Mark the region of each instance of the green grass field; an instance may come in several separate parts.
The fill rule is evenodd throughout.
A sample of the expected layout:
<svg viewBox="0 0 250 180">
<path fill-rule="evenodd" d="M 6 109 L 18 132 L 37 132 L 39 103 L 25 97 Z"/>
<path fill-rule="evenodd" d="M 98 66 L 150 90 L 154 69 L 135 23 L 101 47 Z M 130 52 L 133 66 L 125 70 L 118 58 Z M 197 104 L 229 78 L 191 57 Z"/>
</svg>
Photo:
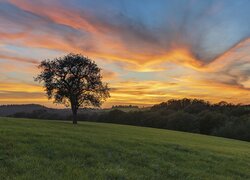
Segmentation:
<svg viewBox="0 0 250 180">
<path fill-rule="evenodd" d="M 69 122 L 34 120 L 0 118 L 0 180 L 9 179 L 47 179 L 121 179 L 171 179 L 250 179 L 250 143 L 246 142 L 215 137 L 166 130 L 120 125 L 97 123 L 81 122 L 75 127 Z"/>
</svg>

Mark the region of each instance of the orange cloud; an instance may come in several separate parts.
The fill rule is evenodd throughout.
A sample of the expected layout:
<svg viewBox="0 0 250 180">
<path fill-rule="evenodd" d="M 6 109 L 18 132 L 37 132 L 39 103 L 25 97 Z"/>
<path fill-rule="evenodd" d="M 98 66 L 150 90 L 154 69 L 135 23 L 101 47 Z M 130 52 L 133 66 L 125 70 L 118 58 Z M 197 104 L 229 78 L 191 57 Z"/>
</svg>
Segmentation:
<svg viewBox="0 0 250 180">
<path fill-rule="evenodd" d="M 6 103 L 10 104 L 21 103 L 27 103 L 32 102 L 32 99 L 35 102 L 45 102 L 47 101 L 42 89 L 40 86 L 25 83 L 17 82 L 0 82 L 0 104 L 4 104 Z"/>
<path fill-rule="evenodd" d="M 24 83 L 18 82 L 0 82 L 1 86 L 0 87 L 0 91 L 17 92 L 39 92 L 39 93 L 43 91 L 42 87 L 37 85 Z"/>
<path fill-rule="evenodd" d="M 0 54 L 0 59 L 5 59 L 13 61 L 18 61 L 28 63 L 37 64 L 38 66 L 39 62 L 40 61 L 30 58 L 17 57 L 13 56 Z"/>
<path fill-rule="evenodd" d="M 4 41 L 5 40 L 10 41 L 8 40 L 13 40 L 27 37 L 27 32 L 13 33 L 8 33 L 0 32 L 0 39 Z"/>
<path fill-rule="evenodd" d="M 202 65 L 201 61 L 195 58 L 190 51 L 187 46 L 181 46 L 172 45 L 175 46 L 167 50 L 162 49 L 160 46 L 156 46 L 153 51 L 154 44 L 140 46 L 140 49 L 131 48 L 125 45 L 124 40 L 111 35 L 117 33 L 116 31 L 122 31 L 122 29 L 110 24 L 106 24 L 97 19 L 87 12 L 81 12 L 60 6 L 60 4 L 53 0 L 52 5 L 41 2 L 35 2 L 27 0 L 21 2 L 16 0 L 10 0 L 11 3 L 26 11 L 45 17 L 57 24 L 62 24 L 84 32 L 89 32 L 88 39 L 81 38 L 76 40 L 79 42 L 68 42 L 62 37 L 55 36 L 54 34 L 35 35 L 29 34 L 30 37 L 25 38 L 22 44 L 31 47 L 38 47 L 61 50 L 67 52 L 78 52 L 83 53 L 94 58 L 98 58 L 129 63 L 123 67 L 138 71 L 158 71 L 164 69 L 154 68 L 151 67 L 155 65 L 166 62 L 175 62 L 190 67 L 197 68 Z M 80 42 L 82 39 L 86 46 L 86 51 Z M 88 48 L 89 43 L 91 47 L 91 42 L 95 42 L 94 47 Z M 50 11 L 46 11 L 49 7 Z"/>
<path fill-rule="evenodd" d="M 191 45 L 182 40 L 183 35 L 178 32 L 174 34 L 174 41 L 169 44 L 159 43 L 152 37 L 147 37 L 146 30 L 141 27 L 137 30 L 134 26 L 129 26 L 115 25 L 111 23 L 103 22 L 92 15 L 87 11 L 82 12 L 68 7 L 62 7 L 58 1 L 53 0 L 48 3 L 44 1 L 18 0 L 10 0 L 11 3 L 27 13 L 35 14 L 41 19 L 40 26 L 33 22 L 24 32 L 14 33 L 11 32 L 7 33 L 0 32 L 0 37 L 1 43 L 16 45 L 35 48 L 43 48 L 55 50 L 60 50 L 62 54 L 70 52 L 81 53 L 95 59 L 101 59 L 108 63 L 120 62 L 125 70 L 140 72 L 154 72 L 161 71 L 163 75 L 159 75 L 159 81 L 153 81 L 150 79 L 142 81 L 134 79 L 126 81 L 120 78 L 118 72 L 103 71 L 104 80 L 112 82 L 110 85 L 112 89 L 111 97 L 105 105 L 128 103 L 142 105 L 151 105 L 172 98 L 181 98 L 186 97 L 207 99 L 215 102 L 223 100 L 233 102 L 250 103 L 249 89 L 250 85 L 249 75 L 250 59 L 250 38 L 246 38 L 207 64 L 193 52 Z M 43 92 L 41 87 L 36 86 L 25 83 L 16 83 L 6 82 L 1 84 L 0 89 L 0 102 L 15 101 L 15 97 L 19 97 L 16 102 L 32 100 L 33 93 L 37 94 L 39 102 L 47 103 L 46 98 L 41 96 Z M 0 58 L 9 60 L 35 64 L 38 62 L 33 59 L 2 54 Z M 173 69 L 170 73 L 165 65 L 167 63 L 175 64 L 176 73 Z M 44 26 L 42 32 L 38 31 Z M 54 28 L 49 27 L 52 23 Z M 18 26 L 22 26 L 21 22 Z M 67 30 L 63 30 L 66 26 Z"/>
<path fill-rule="evenodd" d="M 178 99 L 187 97 L 190 98 L 199 98 L 207 100 L 214 102 L 218 102 L 222 100 L 234 103 L 238 103 L 240 102 L 245 104 L 249 103 L 250 97 L 249 90 L 243 89 L 237 86 L 227 85 L 211 81 L 207 81 L 196 79 L 191 77 L 182 78 L 178 79 L 177 83 L 160 82 L 152 81 L 145 81 L 141 82 L 135 81 L 122 82 L 115 84 L 111 85 L 112 88 L 111 93 L 111 99 L 106 104 L 124 104 L 128 103 L 140 105 L 152 105 L 169 99 L 174 98 Z M 244 97 L 244 99 L 241 98 Z"/>
<path fill-rule="evenodd" d="M 241 41 L 225 52 L 218 57 L 213 60 L 213 61 L 203 68 L 201 70 L 213 72 L 214 71 L 218 71 L 228 66 L 239 63 L 239 61 L 243 63 L 243 62 L 247 63 L 246 62 L 250 63 L 250 57 L 249 53 L 250 49 L 249 44 L 250 46 L 250 38 L 246 38 Z"/>
</svg>

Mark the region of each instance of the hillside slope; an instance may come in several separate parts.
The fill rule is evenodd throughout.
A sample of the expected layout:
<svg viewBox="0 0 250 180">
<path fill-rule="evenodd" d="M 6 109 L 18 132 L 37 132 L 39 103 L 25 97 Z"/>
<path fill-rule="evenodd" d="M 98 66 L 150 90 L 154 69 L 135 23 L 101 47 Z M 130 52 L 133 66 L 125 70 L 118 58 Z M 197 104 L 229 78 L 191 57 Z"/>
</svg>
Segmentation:
<svg viewBox="0 0 250 180">
<path fill-rule="evenodd" d="M 27 113 L 31 113 L 32 111 L 41 110 L 48 110 L 50 109 L 46 107 L 41 105 L 35 104 L 25 104 L 21 105 L 0 105 L 0 116 L 7 116 L 12 115 L 16 113 L 24 112 Z"/>
<path fill-rule="evenodd" d="M 166 177 L 172 179 L 250 179 L 250 143 L 241 141 L 227 139 L 180 132 L 148 128 L 108 124 L 81 122 L 79 125 L 75 126 L 68 122 L 0 118 L 0 179 L 106 179 L 166 179 Z"/>
</svg>

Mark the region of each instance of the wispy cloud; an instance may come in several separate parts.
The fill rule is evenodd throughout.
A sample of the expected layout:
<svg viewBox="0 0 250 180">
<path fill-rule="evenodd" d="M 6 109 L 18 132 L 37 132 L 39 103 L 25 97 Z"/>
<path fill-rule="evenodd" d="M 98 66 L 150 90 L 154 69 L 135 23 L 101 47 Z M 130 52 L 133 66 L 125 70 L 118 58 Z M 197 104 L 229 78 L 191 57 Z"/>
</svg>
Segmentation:
<svg viewBox="0 0 250 180">
<path fill-rule="evenodd" d="M 250 101 L 249 92 L 250 84 L 249 80 L 250 56 L 250 26 L 248 22 L 250 17 L 248 8 L 250 3 L 244 0 L 234 1 L 229 0 L 215 1 L 146 1 L 142 3 L 135 1 L 114 1 L 108 4 L 98 0 L 82 2 L 53 0 L 49 1 L 17 0 L 0 0 L 0 20 L 2 25 L 0 29 L 0 36 L 1 44 L 11 46 L 7 54 L 0 45 L 0 59 L 12 63 L 23 63 L 36 65 L 42 59 L 48 58 L 47 54 L 39 54 L 40 59 L 35 58 L 26 53 L 22 56 L 20 50 L 12 47 L 16 46 L 29 49 L 47 49 L 65 54 L 71 52 L 82 53 L 103 64 L 103 75 L 112 87 L 112 99 L 107 103 L 123 103 L 127 101 L 141 104 L 146 101 L 152 103 L 158 102 L 169 98 L 188 97 L 199 97 L 214 101 L 224 99 L 234 102 L 245 102 Z M 158 79 L 146 78 L 141 82 L 138 78 L 142 72 L 154 72 Z M 31 81 L 36 72 L 31 69 L 32 74 L 26 75 L 22 78 Z M 134 76 L 133 80 L 123 77 L 132 72 Z M 10 76 L 6 71 L 3 76 Z M 227 92 L 221 93 L 225 88 Z M 244 95 L 244 100 L 239 99 Z M 19 75 L 10 74 L 15 77 Z M 15 51 L 19 53 L 9 53 Z M 115 67 L 110 68 L 111 64 Z"/>
</svg>

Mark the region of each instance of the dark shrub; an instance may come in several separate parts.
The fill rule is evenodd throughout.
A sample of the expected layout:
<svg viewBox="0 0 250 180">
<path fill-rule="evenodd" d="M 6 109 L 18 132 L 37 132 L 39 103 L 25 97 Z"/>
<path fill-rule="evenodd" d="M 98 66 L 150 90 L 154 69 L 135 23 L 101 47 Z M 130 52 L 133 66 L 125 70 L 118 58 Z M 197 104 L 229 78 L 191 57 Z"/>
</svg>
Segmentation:
<svg viewBox="0 0 250 180">
<path fill-rule="evenodd" d="M 197 119 L 194 115 L 185 112 L 179 111 L 177 112 L 172 114 L 168 116 L 168 122 L 167 127 L 171 129 L 176 130 L 192 132 L 199 132 L 199 125 Z"/>
<path fill-rule="evenodd" d="M 230 122 L 228 123 L 224 126 L 220 128 L 213 133 L 214 135 L 219 136 L 230 138 L 238 139 L 241 140 L 250 141 L 250 120 L 244 122 L 244 121 L 236 123 L 237 122 Z"/>
<path fill-rule="evenodd" d="M 216 112 L 208 111 L 204 111 L 198 115 L 199 125 L 199 127 L 200 133 L 205 134 L 211 134 L 211 132 L 217 128 L 218 128 L 224 125 L 225 122 L 228 121 L 228 117 L 226 115 Z"/>
</svg>

